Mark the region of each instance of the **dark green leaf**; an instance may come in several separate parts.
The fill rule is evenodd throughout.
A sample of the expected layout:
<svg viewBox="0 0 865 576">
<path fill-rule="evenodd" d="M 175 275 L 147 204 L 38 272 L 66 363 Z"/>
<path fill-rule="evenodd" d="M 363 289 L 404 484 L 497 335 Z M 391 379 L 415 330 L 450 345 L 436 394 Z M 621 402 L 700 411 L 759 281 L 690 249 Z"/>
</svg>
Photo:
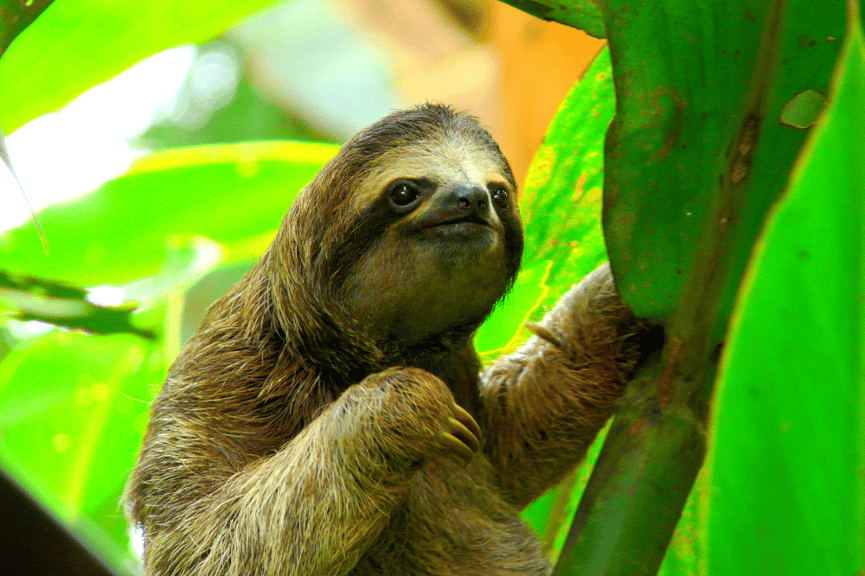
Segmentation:
<svg viewBox="0 0 865 576">
<path fill-rule="evenodd" d="M 11 42 L 45 10 L 54 0 L 0 0 L 0 57 L 4 54 Z"/>
<path fill-rule="evenodd" d="M 10 311 L 15 319 L 24 321 L 37 320 L 68 328 L 79 329 L 98 334 L 131 333 L 150 339 L 154 338 L 154 333 L 132 325 L 130 316 L 137 306 L 133 303 L 116 306 L 104 306 L 95 304 L 87 300 L 87 291 L 73 286 L 32 277 L 13 277 L 0 270 L 0 303 L 6 302 L 12 305 Z"/>
<path fill-rule="evenodd" d="M 741 275 L 765 213 L 787 183 L 788 173 L 808 133 L 779 122 L 784 105 L 806 89 L 825 93 L 844 33 L 844 4 L 839 1 L 688 1 L 670 0 L 646 4 L 622 0 L 604 5 L 616 81 L 617 112 L 607 143 L 605 194 L 605 232 L 611 261 L 624 297 L 640 316 L 665 318 L 677 308 L 697 256 L 723 261 L 735 277 Z M 718 291 L 720 316 L 729 314 L 738 283 L 732 282 Z M 730 237 L 730 247 L 712 255 L 719 233 Z"/>
<path fill-rule="evenodd" d="M 595 38 L 605 38 L 604 22 L 598 2 L 590 0 L 504 0 L 508 4 L 525 12 L 544 20 L 561 23 L 584 31 Z"/>
</svg>

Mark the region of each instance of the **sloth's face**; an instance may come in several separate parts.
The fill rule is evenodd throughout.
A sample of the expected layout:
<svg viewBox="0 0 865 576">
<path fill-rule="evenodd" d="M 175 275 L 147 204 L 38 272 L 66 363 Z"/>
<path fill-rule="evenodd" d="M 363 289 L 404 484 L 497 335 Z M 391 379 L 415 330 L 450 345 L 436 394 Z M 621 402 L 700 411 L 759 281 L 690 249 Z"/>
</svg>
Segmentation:
<svg viewBox="0 0 865 576">
<path fill-rule="evenodd" d="M 409 345 L 449 329 L 470 331 L 477 327 L 508 288 L 516 272 L 522 247 L 522 233 L 516 201 L 516 192 L 499 157 L 475 143 L 452 137 L 400 150 L 398 156 L 383 159 L 382 169 L 372 171 L 358 197 L 356 209 L 366 224 L 377 222 L 378 238 L 366 247 L 348 276 L 342 293 L 353 317 L 360 318 L 364 329 L 377 336 Z"/>
</svg>

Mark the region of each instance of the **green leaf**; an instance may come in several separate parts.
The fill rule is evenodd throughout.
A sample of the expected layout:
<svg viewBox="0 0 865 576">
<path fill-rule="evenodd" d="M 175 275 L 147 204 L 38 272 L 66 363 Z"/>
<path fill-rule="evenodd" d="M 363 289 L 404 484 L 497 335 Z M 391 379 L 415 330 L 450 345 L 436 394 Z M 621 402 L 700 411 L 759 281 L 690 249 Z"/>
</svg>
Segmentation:
<svg viewBox="0 0 865 576">
<path fill-rule="evenodd" d="M 530 167 L 520 201 L 525 227 L 526 244 L 525 265 L 530 267 L 543 260 L 551 260 L 553 264 L 550 275 L 552 281 L 564 288 L 553 295 L 557 298 L 582 277 L 606 260 L 603 235 L 600 223 L 600 203 L 604 171 L 603 148 L 604 139 L 615 109 L 609 51 L 605 48 L 598 55 L 593 63 L 560 106 Z"/>
<path fill-rule="evenodd" d="M 474 338 L 474 344 L 484 363 L 491 361 L 500 355 L 511 352 L 527 338 L 527 331 L 523 327 L 523 323 L 529 320 L 530 316 L 546 299 L 550 290 L 546 285 L 550 267 L 550 262 L 543 262 L 535 267 L 521 270 L 512 290 L 496 307 L 491 315 L 486 319 Z"/>
<path fill-rule="evenodd" d="M 0 125 L 8 135 L 28 121 L 62 106 L 91 87 L 106 81 L 149 55 L 181 44 L 208 41 L 242 18 L 270 4 L 274 0 L 253 0 L 245 2 L 226 0 L 207 0 L 179 3 L 166 0 L 57 0 L 17 37 L 0 60 L 0 85 L 8 88 L 0 92 Z"/>
<path fill-rule="evenodd" d="M 842 3 L 804 0 L 760 2 L 755 1 L 669 0 L 647 4 L 624 0 L 604 4 L 616 82 L 617 112 L 607 142 L 605 194 L 605 231 L 610 258 L 623 295 L 639 316 L 666 318 L 678 307 L 698 253 L 729 267 L 733 278 L 741 275 L 766 213 L 782 190 L 807 132 L 779 122 L 786 103 L 807 89 L 825 93 L 844 33 L 844 11 Z M 729 314 L 738 284 L 731 281 L 718 296 L 720 317 Z M 723 233 L 732 240 L 726 252 L 712 256 L 712 247 Z"/>
<path fill-rule="evenodd" d="M 520 199 L 520 209 L 525 225 L 526 248 L 521 272 L 513 290 L 494 311 L 478 332 L 475 343 L 484 361 L 490 361 L 499 355 L 512 351 L 531 335 L 522 325 L 525 321 L 536 321 L 574 284 L 606 260 L 600 217 L 600 206 L 603 171 L 603 140 L 614 111 L 613 91 L 609 52 L 604 48 L 580 81 L 576 84 L 558 110 L 530 167 Z"/>
<path fill-rule="evenodd" d="M 132 325 L 130 316 L 137 306 L 134 302 L 117 306 L 107 306 L 94 304 L 87 299 L 87 291 L 76 287 L 32 277 L 13 277 L 0 271 L 0 310 L 7 307 L 17 321 L 37 320 L 68 328 L 81 329 L 98 334 L 131 333 L 150 339 L 155 338 L 153 333 Z"/>
<path fill-rule="evenodd" d="M 131 335 L 96 336 L 57 331 L 13 349 L 0 366 L 0 464 L 25 486 L 58 517 L 84 537 L 101 555 L 118 566 L 134 561 L 126 544 L 126 528 L 118 498 L 128 473 L 134 463 L 147 420 L 147 405 L 162 379 L 164 362 L 158 349 Z"/>
<path fill-rule="evenodd" d="M 717 356 L 740 278 L 769 208 L 787 184 L 788 173 L 808 132 L 783 124 L 781 114 L 787 102 L 805 90 L 826 91 L 845 17 L 842 6 L 801 1 L 768 3 L 664 0 L 656 3 L 614 2 L 603 5 L 616 81 L 617 114 L 607 135 L 604 204 L 604 231 L 618 287 L 637 315 L 663 320 L 667 339 L 658 365 L 648 365 L 644 374 L 629 387 L 582 500 L 555 573 L 623 575 L 656 574 L 702 461 L 708 401 L 715 375 Z"/>
<path fill-rule="evenodd" d="M 860 574 L 865 568 L 865 370 L 865 309 L 865 148 L 859 145 L 865 126 L 865 38 L 858 24 L 836 72 L 831 106 L 800 161 L 790 191 L 769 222 L 745 282 L 726 351 L 715 404 L 712 448 L 707 462 L 712 489 L 708 504 L 706 573 L 779 575 Z"/>
<path fill-rule="evenodd" d="M 503 0 L 506 3 L 520 10 L 544 20 L 561 23 L 584 31 L 595 38 L 606 38 L 603 18 L 599 6 L 599 2 L 590 0 Z"/>
<path fill-rule="evenodd" d="M 31 223 L 0 235 L 0 268 L 12 273 L 38 276 L 85 286 L 108 284 L 119 285 L 159 273 L 163 268 L 171 238 L 198 235 L 214 240 L 226 248 L 226 260 L 233 261 L 256 257 L 266 248 L 294 197 L 336 151 L 336 146 L 310 143 L 270 142 L 209 146 L 156 153 L 138 160 L 126 175 L 107 183 L 95 192 L 68 203 L 51 206 L 40 212 L 40 219 L 51 246 L 51 254 L 45 254 Z"/>
</svg>

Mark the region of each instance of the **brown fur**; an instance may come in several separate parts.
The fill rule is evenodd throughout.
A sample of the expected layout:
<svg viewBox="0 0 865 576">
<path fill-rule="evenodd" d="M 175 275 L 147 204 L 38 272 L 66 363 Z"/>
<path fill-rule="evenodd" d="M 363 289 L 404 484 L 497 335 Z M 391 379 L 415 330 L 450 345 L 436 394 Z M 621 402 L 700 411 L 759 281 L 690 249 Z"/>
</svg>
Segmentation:
<svg viewBox="0 0 865 576">
<path fill-rule="evenodd" d="M 211 308 L 203 324 L 176 360 L 154 405 L 142 452 L 125 494 L 128 516 L 145 531 L 145 568 L 149 575 L 437 575 L 548 574 L 551 565 L 517 513 L 576 465 L 610 413 L 641 352 L 632 336 L 643 329 L 616 294 L 608 268 L 601 268 L 563 298 L 525 346 L 482 373 L 470 337 L 512 282 L 523 244 L 512 173 L 497 146 L 472 118 L 432 104 L 392 115 L 352 138 L 294 202 L 270 248 L 245 278 Z M 454 182 L 484 187 L 491 182 L 510 191 L 511 204 L 490 210 L 489 227 L 479 226 L 461 243 L 417 231 L 425 219 L 447 212 L 446 192 Z M 410 214 L 394 217 L 381 190 L 398 178 L 421 178 L 432 195 Z M 480 423 L 481 449 L 466 465 L 462 458 L 478 446 L 473 416 Z"/>
</svg>

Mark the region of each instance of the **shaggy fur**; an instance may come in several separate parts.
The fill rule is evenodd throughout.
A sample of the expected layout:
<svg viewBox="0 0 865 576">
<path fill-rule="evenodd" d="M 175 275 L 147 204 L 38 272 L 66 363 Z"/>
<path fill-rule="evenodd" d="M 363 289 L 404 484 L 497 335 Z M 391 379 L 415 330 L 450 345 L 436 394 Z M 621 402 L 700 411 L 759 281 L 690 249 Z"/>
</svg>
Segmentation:
<svg viewBox="0 0 865 576">
<path fill-rule="evenodd" d="M 514 280 L 523 244 L 513 176 L 497 145 L 473 118 L 434 104 L 391 115 L 351 139 L 293 203 L 272 245 L 249 273 L 210 309 L 202 327 L 179 354 L 155 403 L 139 460 L 126 488 L 125 501 L 130 520 L 144 528 L 146 574 L 163 576 L 232 575 L 545 575 L 552 567 L 518 513 L 576 466 L 611 411 L 640 355 L 637 336 L 645 330 L 617 296 L 608 267 L 602 267 L 563 297 L 524 347 L 482 372 L 471 341 L 474 332 Z M 466 226 L 469 232 L 433 233 L 428 221 L 458 210 L 450 205 L 456 184 L 481 189 L 475 208 L 488 224 Z M 406 177 L 423 193 L 419 207 L 408 214 L 395 213 L 385 192 Z M 509 192 L 508 202 L 493 203 L 493 188 Z"/>
</svg>

